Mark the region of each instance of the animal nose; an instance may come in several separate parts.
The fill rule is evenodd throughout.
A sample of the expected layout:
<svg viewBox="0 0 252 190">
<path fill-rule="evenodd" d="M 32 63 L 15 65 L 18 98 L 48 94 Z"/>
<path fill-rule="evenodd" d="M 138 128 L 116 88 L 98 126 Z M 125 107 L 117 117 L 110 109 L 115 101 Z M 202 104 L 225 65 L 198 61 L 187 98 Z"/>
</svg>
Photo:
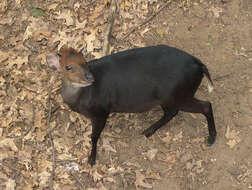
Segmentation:
<svg viewBox="0 0 252 190">
<path fill-rule="evenodd" d="M 88 82 L 93 82 L 94 80 L 94 78 L 92 74 L 88 73 L 84 75 L 86 76 L 85 77 Z"/>
</svg>

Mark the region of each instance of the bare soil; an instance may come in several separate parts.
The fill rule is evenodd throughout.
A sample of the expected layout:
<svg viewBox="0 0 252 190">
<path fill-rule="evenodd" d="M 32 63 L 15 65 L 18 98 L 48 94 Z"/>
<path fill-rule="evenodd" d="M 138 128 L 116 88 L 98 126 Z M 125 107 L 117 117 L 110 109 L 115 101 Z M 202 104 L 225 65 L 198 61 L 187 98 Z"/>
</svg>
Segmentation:
<svg viewBox="0 0 252 190">
<path fill-rule="evenodd" d="M 110 118 L 98 144 L 97 164 L 92 168 L 87 164 L 87 157 L 91 148 L 90 143 L 91 124 L 85 117 L 72 112 L 63 102 L 57 91 L 60 86 L 60 76 L 56 75 L 46 66 L 44 56 L 60 47 L 54 48 L 56 36 L 62 35 L 61 31 L 77 31 L 79 35 L 84 31 L 80 28 L 74 30 L 67 22 L 63 24 L 51 16 L 44 19 L 38 25 L 49 25 L 51 33 L 41 29 L 35 36 L 27 33 L 27 28 L 31 22 L 31 12 L 34 7 L 43 7 L 47 14 L 51 14 L 49 7 L 53 4 L 48 1 L 25 1 L 18 5 L 13 2 L 7 4 L 0 22 L 0 62 L 0 109 L 1 113 L 0 138 L 0 189 L 48 189 L 52 187 L 56 189 L 108 189 L 115 190 L 124 189 L 187 190 L 241 190 L 252 189 L 252 28 L 252 0 L 199 1 L 174 1 L 150 22 L 132 34 L 122 42 L 118 40 L 127 29 L 139 22 L 124 19 L 127 27 L 121 30 L 119 21 L 115 26 L 112 39 L 112 52 L 139 46 L 146 46 L 160 44 L 165 44 L 182 49 L 198 57 L 207 65 L 214 83 L 214 91 L 209 94 L 204 80 L 197 93 L 197 98 L 210 101 L 213 106 L 216 126 L 218 134 L 216 142 L 212 147 L 205 146 L 205 138 L 208 134 L 206 120 L 202 115 L 185 113 L 181 112 L 171 121 L 150 138 L 142 137 L 141 132 L 159 119 L 162 115 L 161 109 L 157 107 L 146 113 L 136 114 L 111 114 Z M 49 105 L 48 100 L 48 89 L 52 86 L 51 103 L 53 112 L 49 127 L 48 122 Z M 74 35 L 66 37 L 71 46 L 74 38 L 81 44 L 85 43 L 90 47 L 89 41 Z M 71 1 L 67 3 L 62 2 L 63 9 L 77 11 L 73 8 L 78 1 Z M 79 10 L 84 20 L 92 15 L 94 9 Z M 86 6 L 97 6 L 99 1 L 89 4 L 85 0 Z M 50 127 L 54 128 L 51 139 L 48 131 Z M 88 59 L 92 59 L 95 55 L 90 52 Z M 145 17 L 151 16 L 151 11 L 147 11 Z M 67 41 L 60 38 L 61 45 Z M 127 1 L 134 4 L 142 1 Z M 163 3 L 156 1 L 152 6 Z M 105 24 L 101 24 L 101 32 L 104 28 Z M 52 171 L 55 166 L 55 170 L 52 178 Z M 52 149 L 52 139 L 55 144 Z M 86 33 L 93 33 L 91 29 Z M 75 48 L 81 48 L 76 44 Z"/>
</svg>

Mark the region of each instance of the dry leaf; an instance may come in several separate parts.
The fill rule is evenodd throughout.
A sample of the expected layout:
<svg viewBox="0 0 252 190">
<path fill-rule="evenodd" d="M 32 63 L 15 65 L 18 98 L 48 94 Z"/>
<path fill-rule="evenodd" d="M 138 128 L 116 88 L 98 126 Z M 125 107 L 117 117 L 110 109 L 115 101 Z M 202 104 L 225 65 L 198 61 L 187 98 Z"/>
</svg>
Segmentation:
<svg viewBox="0 0 252 190">
<path fill-rule="evenodd" d="M 46 23 L 40 18 L 36 18 L 32 17 L 29 19 L 30 23 L 26 29 L 26 30 L 24 34 L 23 41 L 25 41 L 27 39 L 32 37 L 33 39 L 38 41 L 44 38 L 48 38 L 51 34 L 51 31 L 49 30 L 48 23 Z"/>
<path fill-rule="evenodd" d="M 14 142 L 14 139 L 10 138 L 6 138 L 0 141 L 0 148 L 7 149 L 11 149 L 13 151 L 17 152 L 18 150 L 18 149 Z"/>
<path fill-rule="evenodd" d="M 4 52 L 0 50 L 0 63 L 1 63 L 7 60 L 9 56 L 9 52 Z"/>
<path fill-rule="evenodd" d="M 172 164 L 176 162 L 176 156 L 173 154 L 168 154 L 165 160 L 162 160 L 169 163 L 170 164 Z"/>
<path fill-rule="evenodd" d="M 130 19 L 130 20 L 134 18 L 134 16 L 128 12 L 124 11 L 122 11 L 122 17 L 125 19 Z"/>
<path fill-rule="evenodd" d="M 84 22 L 79 22 L 77 18 L 76 20 L 76 24 L 74 25 L 76 25 L 76 29 L 84 29 L 86 27 L 87 21 L 87 20 L 82 21 Z"/>
<path fill-rule="evenodd" d="M 132 3 L 128 0 L 126 0 L 125 3 L 125 7 L 129 7 L 128 8 L 132 6 Z"/>
<path fill-rule="evenodd" d="M 152 161 L 156 155 L 158 151 L 158 149 L 152 149 L 150 150 L 146 153 L 143 154 L 146 155 L 149 160 Z"/>
<path fill-rule="evenodd" d="M 222 14 L 223 10 L 223 9 L 219 7 L 211 7 L 209 10 L 213 12 L 215 17 L 218 18 L 220 15 L 221 12 Z"/>
<path fill-rule="evenodd" d="M 239 132 L 234 131 L 236 130 L 231 130 L 229 126 L 227 126 L 226 131 L 225 137 L 228 139 L 232 139 L 236 138 L 239 133 Z"/>
<path fill-rule="evenodd" d="M 101 16 L 102 13 L 103 15 L 104 9 L 105 9 L 104 4 L 103 4 L 96 6 L 96 7 L 94 11 L 90 17 L 89 18 L 91 22 L 94 22 L 97 17 Z"/>
<path fill-rule="evenodd" d="M 103 55 L 102 51 L 98 52 L 92 52 L 92 55 L 96 58 L 94 59 L 98 59 L 102 57 L 103 57 Z"/>
<path fill-rule="evenodd" d="M 182 131 L 180 132 L 176 135 L 174 136 L 173 141 L 176 141 L 181 140 L 182 136 L 183 138 L 183 132 Z"/>
<path fill-rule="evenodd" d="M 72 170 L 76 171 L 80 171 L 79 166 L 78 164 L 73 162 L 74 163 L 67 164 L 65 167 L 67 171 L 71 171 Z"/>
<path fill-rule="evenodd" d="M 143 37 L 145 33 L 146 33 L 151 29 L 149 28 L 145 28 L 144 30 L 140 32 L 141 36 Z"/>
<path fill-rule="evenodd" d="M 157 3 L 157 0 L 149 0 L 147 1 L 151 4 Z"/>
<path fill-rule="evenodd" d="M 3 128 L 0 128 L 0 138 L 3 134 Z"/>
<path fill-rule="evenodd" d="M 3 149 L 2 151 L 0 148 L 0 161 L 1 161 L 7 158 L 14 157 L 10 155 L 10 154 L 14 152 L 7 151 Z M 13 155 L 14 155 L 15 154 L 13 154 Z"/>
<path fill-rule="evenodd" d="M 234 140 L 236 139 L 233 139 L 229 140 L 227 143 L 226 141 L 227 146 L 228 144 L 231 149 L 235 147 L 239 142 L 239 141 Z"/>
<path fill-rule="evenodd" d="M 59 3 L 52 3 L 52 4 L 48 6 L 49 11 L 50 10 L 54 10 L 58 7 Z"/>
<path fill-rule="evenodd" d="M 74 189 L 75 185 L 65 184 L 64 185 L 59 187 L 59 189 L 64 190 L 74 190 L 75 188 Z M 56 187 L 55 189 L 57 189 Z"/>
<path fill-rule="evenodd" d="M 0 25 L 5 25 L 6 24 L 11 25 L 12 21 L 13 21 L 13 17 L 10 17 L 6 18 L 1 18 L 0 21 Z"/>
<path fill-rule="evenodd" d="M 103 144 L 102 147 L 106 150 L 104 151 L 109 151 L 117 153 L 116 152 L 116 151 L 110 144 L 110 143 L 107 138 L 103 138 L 102 142 L 103 140 Z"/>
<path fill-rule="evenodd" d="M 46 187 L 48 185 L 49 181 L 49 179 L 51 175 L 49 172 L 45 171 L 42 172 L 38 174 L 39 178 L 39 181 L 40 187 Z"/>
<path fill-rule="evenodd" d="M 79 10 L 78 9 L 80 8 L 80 3 L 78 2 L 77 1 L 74 5 L 74 10 L 75 12 Z"/>
<path fill-rule="evenodd" d="M 39 142 L 43 142 L 45 138 L 46 134 L 47 136 L 47 131 L 46 130 L 42 130 L 41 128 L 37 130 L 36 133 L 36 140 Z"/>
<path fill-rule="evenodd" d="M 63 154 L 59 154 L 58 157 L 57 155 L 58 159 L 63 160 L 72 160 L 73 158 L 74 157 L 70 154 L 66 153 L 61 153 Z"/>
<path fill-rule="evenodd" d="M 205 141 L 205 138 L 203 137 L 199 137 L 195 138 L 191 141 L 198 144 L 199 143 L 201 143 Z"/>
<path fill-rule="evenodd" d="M 5 12 L 7 10 L 8 6 L 8 1 L 6 0 L 2 0 L 1 4 L 0 2 L 1 12 Z"/>
<path fill-rule="evenodd" d="M 100 181 L 103 177 L 101 174 L 100 175 L 96 169 L 92 174 L 93 178 L 93 179 L 95 182 Z"/>
<path fill-rule="evenodd" d="M 87 44 L 87 52 L 93 52 L 94 48 L 93 42 L 96 38 L 96 30 L 92 30 L 90 34 L 87 36 L 85 36 L 85 40 Z"/>
<path fill-rule="evenodd" d="M 18 154 L 19 159 L 22 163 L 23 164 L 26 166 L 26 170 L 29 171 L 29 167 L 32 161 L 31 159 L 32 157 L 32 151 L 31 149 L 27 149 L 25 150 L 19 151 Z"/>
<path fill-rule="evenodd" d="M 78 117 L 77 113 L 75 112 L 71 112 L 69 116 L 71 122 L 74 123 L 75 123 Z"/>
<path fill-rule="evenodd" d="M 34 112 L 33 107 L 31 103 L 26 102 L 24 103 L 20 106 L 19 114 L 20 112 L 21 117 L 29 121 L 30 122 L 32 122 L 33 112 L 33 110 Z"/>
<path fill-rule="evenodd" d="M 165 137 L 161 139 L 163 140 L 161 141 L 164 141 L 166 143 L 170 142 L 172 139 L 172 137 L 170 133 L 168 132 L 167 132 Z"/>
<path fill-rule="evenodd" d="M 115 183 L 116 182 L 113 178 L 109 177 L 107 177 L 102 180 L 105 182 Z"/>
<path fill-rule="evenodd" d="M 64 19 L 66 23 L 67 27 L 68 26 L 74 25 L 74 21 L 73 17 L 75 16 L 73 16 L 71 11 L 66 9 L 65 9 L 60 13 L 58 14 L 56 18 L 59 19 Z"/>
<path fill-rule="evenodd" d="M 98 190 L 107 190 L 107 187 L 106 189 L 102 182 L 100 182 L 97 184 Z"/>
<path fill-rule="evenodd" d="M 147 178 L 138 170 L 136 170 L 136 177 L 135 186 L 137 187 L 152 188 L 152 185 L 149 184 L 143 181 Z"/>
<path fill-rule="evenodd" d="M 236 130 L 231 130 L 229 126 L 227 126 L 225 137 L 228 139 L 228 142 L 225 144 L 229 145 L 230 148 L 233 148 L 241 141 L 238 135 L 239 135 L 239 132 L 235 131 Z"/>
<path fill-rule="evenodd" d="M 150 179 L 154 179 L 157 180 L 161 179 L 160 174 L 157 172 L 153 172 L 149 167 L 146 172 L 146 178 Z"/>
<path fill-rule="evenodd" d="M 1 172 L 0 173 L 0 178 L 3 186 L 4 185 L 5 186 L 5 190 L 15 190 L 15 186 L 16 186 L 15 180 L 11 179 Z"/>
<path fill-rule="evenodd" d="M 193 117 L 191 118 L 197 119 L 196 115 L 192 113 L 189 114 Z"/>
<path fill-rule="evenodd" d="M 45 29 L 40 29 L 42 30 L 38 30 L 33 33 L 33 39 L 37 41 L 41 41 L 42 39 L 46 38 L 46 39 L 50 37 L 51 33 L 52 32 Z"/>
<path fill-rule="evenodd" d="M 7 179 L 9 180 L 5 182 L 6 187 L 5 190 L 15 190 L 15 186 L 16 186 L 15 180 L 9 179 Z"/>
</svg>

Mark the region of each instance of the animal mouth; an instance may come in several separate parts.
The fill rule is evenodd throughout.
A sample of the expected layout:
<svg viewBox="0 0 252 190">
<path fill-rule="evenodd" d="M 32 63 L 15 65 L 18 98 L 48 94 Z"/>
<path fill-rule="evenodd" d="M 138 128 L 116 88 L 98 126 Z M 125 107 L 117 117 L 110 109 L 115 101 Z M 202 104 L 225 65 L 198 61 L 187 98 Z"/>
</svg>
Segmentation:
<svg viewBox="0 0 252 190">
<path fill-rule="evenodd" d="M 91 81 L 83 82 L 77 83 L 79 82 L 72 82 L 72 84 L 73 86 L 78 88 L 82 87 L 86 87 L 92 85 L 92 83 L 95 81 L 93 80 Z"/>
</svg>

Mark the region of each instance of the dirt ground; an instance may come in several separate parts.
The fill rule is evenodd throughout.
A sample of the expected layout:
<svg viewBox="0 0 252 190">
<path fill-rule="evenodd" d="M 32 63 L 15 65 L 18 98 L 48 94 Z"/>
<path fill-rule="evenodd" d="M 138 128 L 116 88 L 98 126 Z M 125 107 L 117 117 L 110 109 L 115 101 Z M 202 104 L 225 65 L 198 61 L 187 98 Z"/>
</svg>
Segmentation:
<svg viewBox="0 0 252 190">
<path fill-rule="evenodd" d="M 110 1 L 54 1 L 1 1 L 0 40 L 0 189 L 8 190 L 51 189 L 71 190 L 80 189 L 98 190 L 140 189 L 169 190 L 239 190 L 252 189 L 252 21 L 252 0 L 194 1 L 174 1 L 151 21 L 133 33 L 123 41 L 119 41 L 128 30 L 153 14 L 163 1 L 130 1 L 120 1 L 120 18 L 116 21 L 111 41 L 111 51 L 115 52 L 134 47 L 165 44 L 182 49 L 198 57 L 207 65 L 214 83 L 215 90 L 209 94 L 204 80 L 196 95 L 199 99 L 212 101 L 218 135 L 215 145 L 206 148 L 205 138 L 208 134 L 205 118 L 201 115 L 180 112 L 176 117 L 149 139 L 141 135 L 142 131 L 147 128 L 162 116 L 161 108 L 157 107 L 146 113 L 136 114 L 112 114 L 98 144 L 97 164 L 92 168 L 87 164 L 87 157 L 91 149 L 90 142 L 91 125 L 88 119 L 73 112 L 63 103 L 58 91 L 60 87 L 60 76 L 48 68 L 45 62 L 45 55 L 58 50 L 64 43 L 79 49 L 86 43 L 88 48 L 87 60 L 100 56 L 103 32 L 106 26 L 105 19 L 109 12 L 109 8 L 104 9 L 104 4 Z M 48 89 L 51 89 L 51 98 L 48 102 Z M 51 119 L 48 123 L 48 114 L 52 110 Z M 102 11 L 104 16 L 99 16 Z"/>
</svg>

